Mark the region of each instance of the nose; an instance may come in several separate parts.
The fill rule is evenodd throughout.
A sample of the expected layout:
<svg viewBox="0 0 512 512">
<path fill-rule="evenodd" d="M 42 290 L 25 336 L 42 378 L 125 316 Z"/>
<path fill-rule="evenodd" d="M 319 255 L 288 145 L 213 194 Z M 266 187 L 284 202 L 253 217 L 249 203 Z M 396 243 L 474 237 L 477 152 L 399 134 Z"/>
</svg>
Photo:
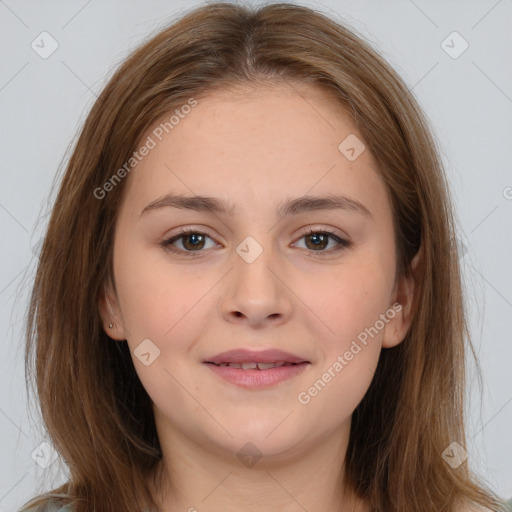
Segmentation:
<svg viewBox="0 0 512 512">
<path fill-rule="evenodd" d="M 227 277 L 223 291 L 222 308 L 223 319 L 232 323 L 245 324 L 254 328 L 263 327 L 267 324 L 277 325 L 288 321 L 292 313 L 293 306 L 291 300 L 293 295 L 291 283 L 287 283 L 287 277 L 283 267 L 272 254 L 270 250 L 264 250 L 255 261 L 249 262 L 235 253 L 234 258 L 234 267 Z"/>
</svg>

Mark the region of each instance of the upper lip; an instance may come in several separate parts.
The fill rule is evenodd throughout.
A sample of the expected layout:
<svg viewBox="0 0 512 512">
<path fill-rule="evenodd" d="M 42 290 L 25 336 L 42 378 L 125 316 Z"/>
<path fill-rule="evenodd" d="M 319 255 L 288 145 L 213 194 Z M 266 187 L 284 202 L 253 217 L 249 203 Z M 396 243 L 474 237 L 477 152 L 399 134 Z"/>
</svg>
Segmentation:
<svg viewBox="0 0 512 512">
<path fill-rule="evenodd" d="M 303 358 L 277 349 L 269 349 L 260 351 L 256 351 L 241 349 L 236 349 L 218 354 L 204 361 L 206 363 L 220 364 L 223 363 L 234 363 L 253 362 L 270 363 L 282 361 L 295 364 L 305 362 L 310 362 Z"/>
</svg>

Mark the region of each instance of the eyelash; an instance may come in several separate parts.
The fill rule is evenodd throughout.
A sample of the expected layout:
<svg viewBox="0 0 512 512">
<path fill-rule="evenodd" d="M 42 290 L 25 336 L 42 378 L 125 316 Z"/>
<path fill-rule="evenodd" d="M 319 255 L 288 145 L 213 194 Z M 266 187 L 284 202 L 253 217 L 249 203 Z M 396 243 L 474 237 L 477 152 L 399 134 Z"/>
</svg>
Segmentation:
<svg viewBox="0 0 512 512">
<path fill-rule="evenodd" d="M 323 250 L 315 251 L 311 250 L 311 256 L 314 257 L 320 256 L 321 257 L 325 254 L 329 254 L 336 253 L 342 250 L 349 248 L 353 243 L 340 237 L 329 231 L 315 229 L 311 227 L 307 231 L 302 233 L 299 240 L 312 234 L 326 235 L 336 241 L 338 245 L 335 248 L 328 251 Z M 165 249 L 178 254 L 186 254 L 193 258 L 201 252 L 205 252 L 203 250 L 193 251 L 187 251 L 174 248 L 172 244 L 187 235 L 196 234 L 205 236 L 213 240 L 214 239 L 207 234 L 190 228 L 181 228 L 179 233 L 163 241 L 160 245 Z"/>
</svg>

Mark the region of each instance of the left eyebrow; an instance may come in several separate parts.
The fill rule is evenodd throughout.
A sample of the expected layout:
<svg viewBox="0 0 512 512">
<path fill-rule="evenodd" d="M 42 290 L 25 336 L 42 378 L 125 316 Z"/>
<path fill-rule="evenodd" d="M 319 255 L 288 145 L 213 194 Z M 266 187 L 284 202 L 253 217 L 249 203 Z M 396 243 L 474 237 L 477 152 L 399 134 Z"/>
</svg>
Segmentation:
<svg viewBox="0 0 512 512">
<path fill-rule="evenodd" d="M 302 213 L 321 210 L 330 210 L 341 209 L 346 211 L 358 213 L 368 218 L 373 219 L 372 213 L 364 204 L 354 199 L 341 195 L 330 195 L 328 196 L 305 196 L 288 200 L 278 206 L 276 212 L 278 216 L 296 215 Z M 209 196 L 187 196 L 171 194 L 167 194 L 145 206 L 141 213 L 141 216 L 151 211 L 166 207 L 182 209 L 188 209 L 200 212 L 209 212 L 223 214 L 231 216 L 236 215 L 237 211 L 236 207 L 231 203 Z"/>
</svg>

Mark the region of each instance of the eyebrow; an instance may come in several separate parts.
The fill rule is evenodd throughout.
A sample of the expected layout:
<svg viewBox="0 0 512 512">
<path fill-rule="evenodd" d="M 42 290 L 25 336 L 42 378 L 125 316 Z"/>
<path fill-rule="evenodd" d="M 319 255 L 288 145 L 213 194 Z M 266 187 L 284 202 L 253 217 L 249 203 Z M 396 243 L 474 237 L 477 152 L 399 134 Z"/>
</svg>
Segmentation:
<svg viewBox="0 0 512 512">
<path fill-rule="evenodd" d="M 326 196 L 304 196 L 294 199 L 287 200 L 278 207 L 276 212 L 278 216 L 296 215 L 307 212 L 322 210 L 331 210 L 340 209 L 361 214 L 365 217 L 372 219 L 373 217 L 370 211 L 365 205 L 358 201 L 342 195 L 330 195 Z M 188 196 L 168 194 L 153 201 L 144 207 L 140 216 L 156 210 L 167 207 L 222 214 L 233 216 L 237 213 L 236 207 L 232 203 L 226 202 L 214 197 L 204 196 Z"/>
</svg>

